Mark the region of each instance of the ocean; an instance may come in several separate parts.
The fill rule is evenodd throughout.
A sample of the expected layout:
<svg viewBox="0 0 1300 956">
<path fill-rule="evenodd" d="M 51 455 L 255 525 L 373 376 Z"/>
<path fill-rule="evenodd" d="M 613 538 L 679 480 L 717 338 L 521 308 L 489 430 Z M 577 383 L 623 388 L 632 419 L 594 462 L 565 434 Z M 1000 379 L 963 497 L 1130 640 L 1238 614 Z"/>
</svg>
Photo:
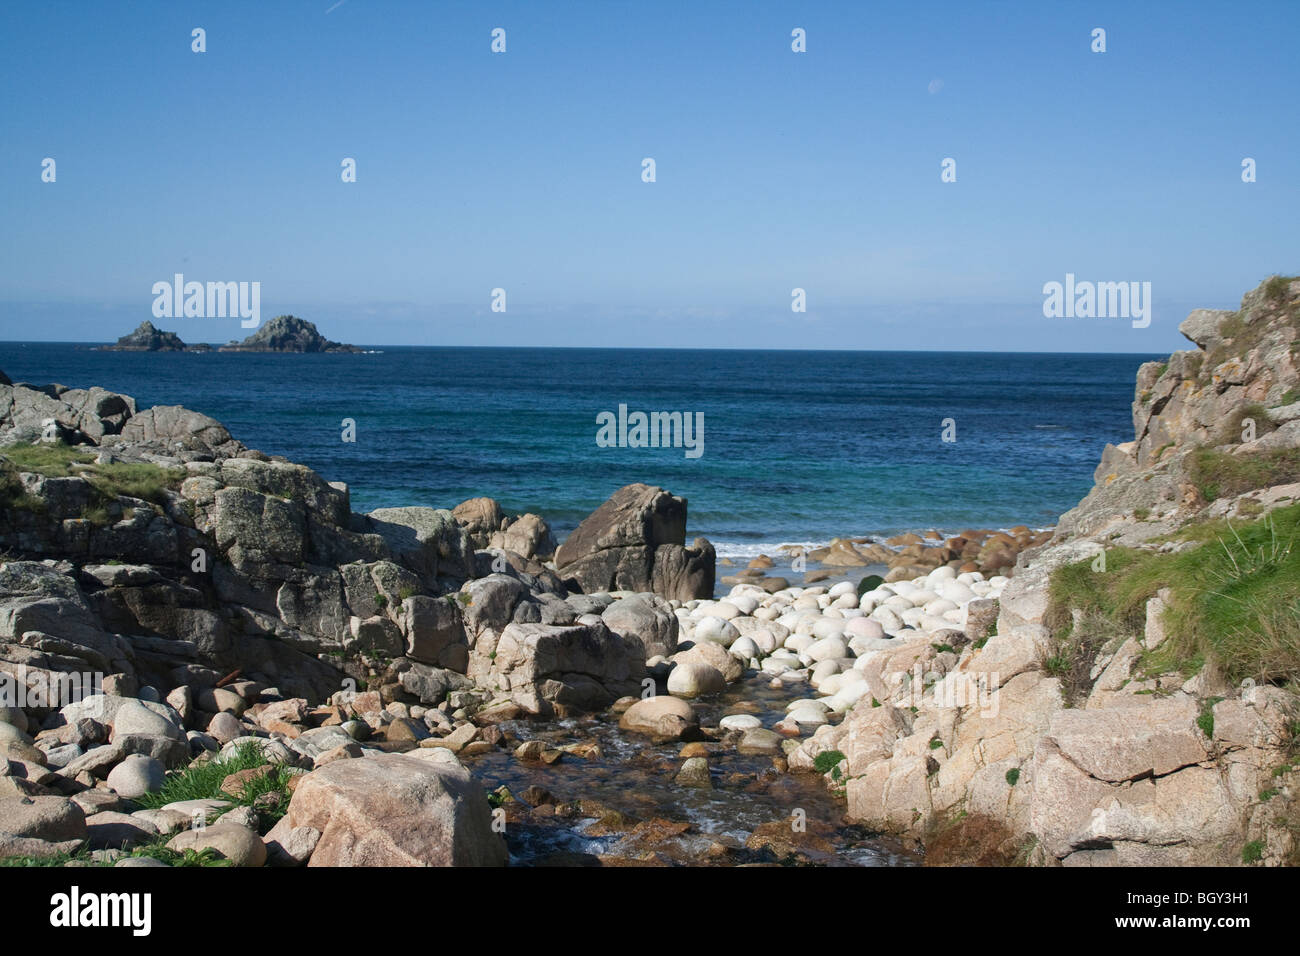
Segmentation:
<svg viewBox="0 0 1300 956">
<path fill-rule="evenodd" d="M 470 496 L 495 496 L 508 512 L 536 511 L 550 521 L 560 540 L 618 487 L 640 480 L 688 498 L 688 538 L 707 536 L 723 557 L 747 558 L 785 543 L 820 545 L 835 536 L 879 537 L 907 530 L 1051 525 L 1089 490 L 1104 443 L 1130 440 L 1134 374 L 1147 355 L 914 352 L 383 347 L 362 355 L 99 352 L 65 343 L 0 343 L 0 366 L 14 381 L 102 387 L 132 395 L 141 406 L 177 403 L 217 418 L 248 446 L 309 465 L 328 479 L 348 482 L 355 511 L 398 505 L 451 507 Z M 597 418 L 604 411 L 618 417 L 620 404 L 631 412 L 677 412 L 703 422 L 701 454 L 692 458 L 685 447 L 600 447 Z M 355 442 L 343 442 L 343 419 L 355 420 Z"/>
</svg>

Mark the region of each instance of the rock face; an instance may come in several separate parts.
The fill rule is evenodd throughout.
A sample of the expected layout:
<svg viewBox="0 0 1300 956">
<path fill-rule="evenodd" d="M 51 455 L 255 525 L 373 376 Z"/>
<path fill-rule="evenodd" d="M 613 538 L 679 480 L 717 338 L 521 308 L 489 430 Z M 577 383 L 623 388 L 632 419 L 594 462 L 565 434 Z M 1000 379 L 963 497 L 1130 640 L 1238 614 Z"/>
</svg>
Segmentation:
<svg viewBox="0 0 1300 956">
<path fill-rule="evenodd" d="M 351 345 L 345 345 L 325 339 L 311 322 L 292 316 L 277 316 L 241 342 L 232 342 L 219 348 L 223 352 L 278 352 L 317 353 L 360 352 L 364 350 Z"/>
<path fill-rule="evenodd" d="M 555 554 L 557 574 L 585 593 L 620 590 L 656 593 L 668 598 L 684 601 L 712 596 L 715 580 L 715 553 L 706 539 L 697 539 L 689 550 L 685 545 L 687 500 L 672 495 L 662 489 L 639 483 L 622 487 L 578 526 Z"/>
<path fill-rule="evenodd" d="M 1300 446 L 1300 410 L 1280 405 L 1300 381 L 1296 344 L 1300 339 L 1300 325 L 1293 317 L 1300 300 L 1300 281 L 1275 278 L 1244 295 L 1239 312 L 1195 310 L 1179 328 L 1198 348 L 1173 353 L 1166 362 L 1149 362 L 1139 368 L 1133 404 L 1134 439 L 1106 447 L 1095 475 L 1096 486 L 1078 506 L 1062 516 L 1057 529 L 1057 541 L 1076 535 L 1097 535 L 1139 510 L 1160 514 L 1180 513 L 1179 520 L 1205 504 L 1192 480 L 1192 462 L 1199 448 L 1231 446 L 1235 455 Z M 1247 417 L 1253 419 L 1253 437 L 1245 426 Z"/>
<path fill-rule="evenodd" d="M 503 840 L 492 829 L 491 811 L 481 786 L 445 749 L 449 760 L 391 754 L 334 762 L 304 777 L 294 791 L 287 816 L 289 829 L 308 827 L 321 833 L 308 866 L 503 866 L 508 858 Z"/>
<path fill-rule="evenodd" d="M 849 817 L 926 842 L 937 833 L 996 832 L 994 862 L 1021 860 L 1052 865 L 1227 865 L 1243 861 L 1243 847 L 1256 846 L 1266 865 L 1283 864 L 1296 851 L 1286 796 L 1295 778 L 1288 742 L 1299 701 L 1282 686 L 1228 686 L 1211 674 L 1149 673 L 1141 657 L 1166 641 L 1167 589 L 1147 600 L 1144 625 L 1129 633 L 1097 638 L 1097 651 L 1067 707 L 1062 682 L 1045 667 L 1061 650 L 1049 614 L 1048 587 L 1055 568 L 1088 561 L 1115 545 L 1154 550 L 1186 524 L 1234 515 L 1238 497 L 1207 504 L 1193 483 L 1193 459 L 1205 448 L 1237 456 L 1300 446 L 1300 409 L 1287 405 L 1300 383 L 1294 349 L 1300 338 L 1300 281 L 1274 278 L 1245 296 L 1237 313 L 1197 310 L 1180 328 L 1199 348 L 1142 367 L 1138 374 L 1134 441 L 1105 448 L 1092 493 L 1062 519 L 1049 543 L 1021 553 L 1015 574 L 992 605 L 971 602 L 956 651 L 919 636 L 882 647 L 864 644 L 857 665 L 877 707 L 858 706 L 819 743 L 846 753 Z M 1248 491 L 1252 514 L 1296 500 L 1300 484 Z M 889 601 L 871 615 L 890 627 L 902 614 L 922 623 L 925 613 Z M 790 758 L 791 768 L 810 761 L 813 750 L 803 744 Z M 1074 635 L 1087 640 L 1094 623 L 1076 616 Z M 928 592 L 923 579 L 902 594 Z"/>
<path fill-rule="evenodd" d="M 187 346 L 176 333 L 159 330 L 147 319 L 139 325 L 135 331 L 118 339 L 115 345 L 101 346 L 99 350 L 110 351 L 185 351 Z"/>
</svg>

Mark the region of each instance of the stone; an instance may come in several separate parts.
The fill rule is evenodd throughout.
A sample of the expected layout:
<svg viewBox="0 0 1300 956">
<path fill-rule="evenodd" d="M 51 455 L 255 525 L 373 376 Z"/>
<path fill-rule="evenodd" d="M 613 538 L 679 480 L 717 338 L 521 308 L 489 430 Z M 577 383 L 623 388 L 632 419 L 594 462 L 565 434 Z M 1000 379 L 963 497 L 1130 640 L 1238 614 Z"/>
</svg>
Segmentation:
<svg viewBox="0 0 1300 956">
<path fill-rule="evenodd" d="M 646 660 L 656 655 L 669 656 L 676 652 L 680 624 L 666 600 L 653 594 L 638 594 L 617 601 L 605 608 L 601 616 L 610 631 L 625 637 L 636 637 L 644 647 Z"/>
<path fill-rule="evenodd" d="M 161 762 L 151 757 L 140 754 L 133 754 L 128 756 L 109 773 L 107 779 L 108 786 L 121 796 L 128 799 L 134 799 L 160 790 L 165 782 L 165 768 Z"/>
<path fill-rule="evenodd" d="M 214 715 L 207 725 L 207 733 L 223 746 L 238 738 L 245 736 L 248 732 L 244 726 L 234 714 L 224 711 Z"/>
<path fill-rule="evenodd" d="M 621 729 L 662 739 L 677 740 L 683 739 L 698 731 L 699 721 L 694 711 L 686 701 L 672 696 L 658 696 L 637 701 L 620 716 L 619 725 Z"/>
<path fill-rule="evenodd" d="M 681 697 L 692 698 L 717 693 L 725 688 L 725 681 L 722 673 L 712 666 L 699 661 L 687 660 L 678 662 L 669 675 L 667 685 L 668 693 Z"/>
<path fill-rule="evenodd" d="M 123 849 L 154 841 L 159 835 L 159 830 L 146 821 L 127 814 L 111 811 L 97 813 L 86 818 L 88 846 L 92 849 Z"/>
<path fill-rule="evenodd" d="M 1160 777 L 1208 758 L 1208 743 L 1196 724 L 1198 713 L 1194 700 L 1167 698 L 1150 700 L 1140 707 L 1097 710 L 1065 709 L 1053 716 L 1047 736 L 1064 757 L 1094 779 L 1116 783 L 1133 780 L 1152 774 Z"/>
<path fill-rule="evenodd" d="M 291 827 L 286 816 L 280 819 L 264 838 L 268 854 L 267 865 L 277 867 L 293 867 L 306 865 L 320 840 L 322 833 L 313 827 Z"/>
<path fill-rule="evenodd" d="M 643 484 L 631 484 L 620 489 L 581 523 L 555 553 L 556 572 L 577 590 L 587 593 L 602 591 L 653 592 L 670 599 L 687 600 L 712 596 L 715 556 L 711 545 L 699 538 L 692 549 L 685 548 L 686 500 L 659 488 Z"/>
<path fill-rule="evenodd" d="M 55 842 L 84 839 L 86 835 L 86 817 L 82 809 L 69 799 L 59 796 L 43 796 L 23 797 L 19 796 L 0 799 L 0 834 L 44 840 Z"/>
<path fill-rule="evenodd" d="M 261 837 L 254 831 L 242 825 L 220 821 L 202 828 L 183 831 L 172 838 L 166 845 L 170 849 L 182 853 L 186 850 L 202 851 L 206 849 L 213 849 L 219 857 L 230 861 L 235 867 L 259 867 L 265 864 L 267 857 L 267 848 Z"/>
<path fill-rule="evenodd" d="M 675 780 L 679 785 L 693 787 L 712 789 L 713 785 L 707 760 L 701 756 L 695 756 L 686 759 L 676 776 Z"/>
<path fill-rule="evenodd" d="M 464 672 L 467 652 L 466 637 L 458 607 L 452 599 L 415 596 L 403 601 L 399 625 L 407 640 L 406 653 L 411 659 L 427 664 L 455 669 Z"/>
<path fill-rule="evenodd" d="M 423 507 L 378 508 L 367 515 L 367 530 L 381 536 L 397 561 L 427 581 L 433 581 L 440 575 L 463 581 L 471 577 L 473 569 L 473 546 L 468 532 L 458 522 L 450 511 Z"/>
<path fill-rule="evenodd" d="M 640 680 L 646 675 L 641 641 L 612 634 L 598 617 L 591 622 L 564 626 L 535 623 L 510 623 L 496 639 L 484 632 L 476 640 L 468 675 L 478 687 L 508 698 L 527 712 L 541 716 L 599 710 L 621 696 L 640 690 Z"/>
<path fill-rule="evenodd" d="M 230 801 L 215 799 L 193 799 L 184 801 L 175 801 L 160 808 L 162 812 L 180 814 L 187 822 L 188 826 L 201 819 L 209 824 L 233 805 Z"/>
<path fill-rule="evenodd" d="M 752 727 L 744 731 L 737 745 L 737 750 L 743 754 L 776 754 L 782 751 L 782 736 L 772 731 L 759 727 Z"/>
<path fill-rule="evenodd" d="M 503 840 L 492 829 L 491 811 L 483 789 L 445 749 L 446 761 L 422 760 L 409 755 L 387 754 L 355 760 L 338 761 L 304 776 L 295 790 L 286 819 L 288 828 L 310 827 L 322 833 L 310 860 L 309 866 L 502 866 L 508 858 Z"/>
</svg>

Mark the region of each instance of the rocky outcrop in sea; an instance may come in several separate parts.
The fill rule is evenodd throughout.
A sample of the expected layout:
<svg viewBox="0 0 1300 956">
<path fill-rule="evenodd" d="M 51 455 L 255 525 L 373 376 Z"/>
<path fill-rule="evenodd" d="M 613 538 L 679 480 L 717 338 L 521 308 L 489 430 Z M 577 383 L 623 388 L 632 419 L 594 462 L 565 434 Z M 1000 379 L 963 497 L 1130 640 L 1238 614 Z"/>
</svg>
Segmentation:
<svg viewBox="0 0 1300 956">
<path fill-rule="evenodd" d="M 312 322 L 290 315 L 276 316 L 241 342 L 233 341 L 218 348 L 222 352 L 279 352 L 302 353 L 359 353 L 365 351 L 357 346 L 343 344 L 329 340 L 320 334 Z"/>
<path fill-rule="evenodd" d="M 98 346 L 99 351 L 185 351 L 194 347 L 186 345 L 176 333 L 157 329 L 149 320 L 143 322 L 130 334 L 120 337 L 114 345 Z M 198 346 L 199 349 L 207 349 L 209 346 Z"/>
</svg>

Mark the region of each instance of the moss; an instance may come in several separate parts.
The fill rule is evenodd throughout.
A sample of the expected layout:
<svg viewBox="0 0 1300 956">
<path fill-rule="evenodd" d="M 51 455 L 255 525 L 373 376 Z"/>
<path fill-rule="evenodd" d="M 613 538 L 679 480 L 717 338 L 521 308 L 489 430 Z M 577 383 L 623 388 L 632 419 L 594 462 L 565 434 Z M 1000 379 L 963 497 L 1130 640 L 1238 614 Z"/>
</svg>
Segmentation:
<svg viewBox="0 0 1300 956">
<path fill-rule="evenodd" d="M 866 593 L 879 587 L 884 583 L 884 579 L 879 575 L 869 575 L 864 577 L 859 581 L 856 592 L 859 598 Z"/>
<path fill-rule="evenodd" d="M 1264 847 L 1263 841 L 1256 840 L 1248 842 L 1244 845 L 1241 856 L 1243 864 L 1250 864 L 1258 862 L 1262 859 Z"/>
<path fill-rule="evenodd" d="M 842 775 L 838 765 L 846 759 L 844 754 L 837 750 L 828 750 L 817 754 L 814 760 L 814 770 L 818 773 L 823 775 L 830 773 L 833 780 L 839 780 Z"/>
<path fill-rule="evenodd" d="M 1005 778 L 1009 786 L 1015 786 L 1019 780 L 1020 772 L 1019 768 L 1011 768 L 1006 773 Z"/>
</svg>

